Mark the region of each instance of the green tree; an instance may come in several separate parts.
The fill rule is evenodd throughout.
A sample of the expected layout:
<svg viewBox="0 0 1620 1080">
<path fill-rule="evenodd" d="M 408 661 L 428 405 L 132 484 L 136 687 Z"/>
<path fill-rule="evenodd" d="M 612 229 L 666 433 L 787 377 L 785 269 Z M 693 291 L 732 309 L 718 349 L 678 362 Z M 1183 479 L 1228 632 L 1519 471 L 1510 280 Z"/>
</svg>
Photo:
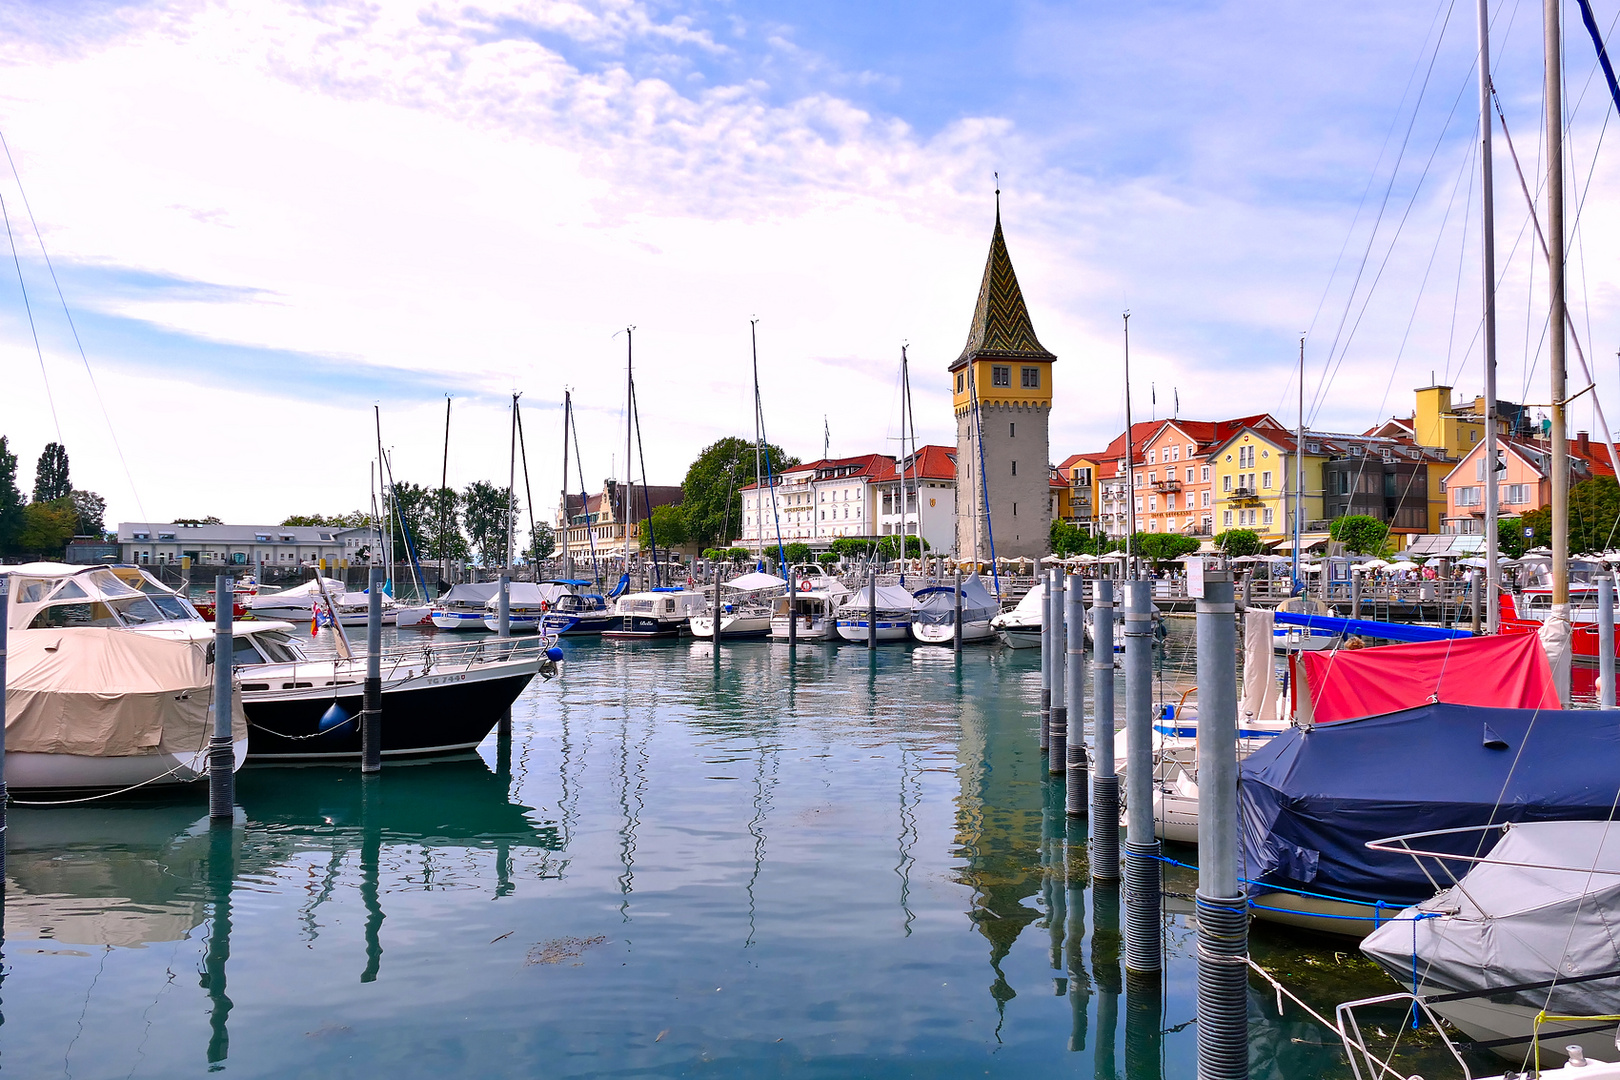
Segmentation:
<svg viewBox="0 0 1620 1080">
<path fill-rule="evenodd" d="M 75 509 L 78 525 L 78 535 L 88 535 L 101 536 L 105 531 L 105 499 L 93 492 L 76 489 L 68 496 Z"/>
<path fill-rule="evenodd" d="M 1049 534 L 1050 546 L 1053 554 L 1064 557 L 1079 553 L 1083 548 L 1087 537 L 1074 523 L 1055 518 L 1051 523 Z"/>
<path fill-rule="evenodd" d="M 660 549 L 671 549 L 685 544 L 690 540 L 689 523 L 681 505 L 661 505 L 653 508 L 650 521 L 650 528 L 644 525 L 640 531 L 640 548 L 646 551 L 654 540 Z"/>
<path fill-rule="evenodd" d="M 683 507 L 687 520 L 690 539 L 707 544 L 724 542 L 741 534 L 741 500 L 738 490 L 756 480 L 755 449 L 752 440 L 727 436 L 704 449 L 689 468 L 683 481 Z M 799 459 L 785 454 L 779 447 L 767 445 L 765 451 L 772 476 L 799 464 Z"/>
<path fill-rule="evenodd" d="M 1498 520 L 1498 549 L 1501 556 L 1512 558 L 1519 558 L 1534 543 L 1524 537 L 1522 519 L 1518 517 L 1503 517 Z"/>
<path fill-rule="evenodd" d="M 420 485 L 407 482 L 393 484 L 385 499 L 385 510 L 393 524 L 393 560 L 405 561 L 411 557 L 404 531 L 400 526 L 401 520 L 409 531 L 410 546 L 414 548 L 419 559 L 427 558 L 423 542 L 429 534 L 434 512 L 434 492 Z"/>
<path fill-rule="evenodd" d="M 1569 495 L 1570 551 L 1578 553 L 1597 553 L 1610 549 L 1620 537 L 1617 533 L 1617 524 L 1620 520 L 1620 484 L 1611 476 L 1596 476 L 1573 485 Z"/>
<path fill-rule="evenodd" d="M 426 537 L 421 543 L 429 559 L 469 559 L 471 552 L 462 529 L 461 515 L 462 503 L 460 494 L 454 488 L 445 487 L 434 490 L 432 504 L 425 523 Z"/>
<path fill-rule="evenodd" d="M 475 481 L 461 493 L 463 522 L 472 550 L 484 565 L 504 564 L 509 523 L 520 508 L 514 496 L 512 507 L 508 507 L 507 491 L 488 481 Z"/>
<path fill-rule="evenodd" d="M 846 558 L 852 559 L 869 557 L 873 553 L 874 545 L 873 541 L 867 539 L 855 537 L 842 537 L 832 541 L 829 547 L 830 552 Z"/>
<path fill-rule="evenodd" d="M 1238 557 L 1259 554 L 1263 548 L 1258 535 L 1255 531 L 1247 529 L 1231 529 L 1216 535 L 1213 539 L 1214 543 L 1230 557 Z"/>
<path fill-rule="evenodd" d="M 17 485 L 18 457 L 9 450 L 6 436 L 0 436 L 0 554 L 13 550 L 18 536 L 23 527 L 24 498 Z"/>
<path fill-rule="evenodd" d="M 528 547 L 524 557 L 533 562 L 537 562 L 551 557 L 556 549 L 556 543 L 554 531 L 551 527 L 541 522 L 536 522 L 532 531 Z"/>
<path fill-rule="evenodd" d="M 796 541 L 785 545 L 785 556 L 790 565 L 796 565 L 811 562 L 813 554 L 808 544 Z"/>
<path fill-rule="evenodd" d="M 829 551 L 820 555 L 816 560 L 825 568 L 830 569 L 838 564 L 840 557 L 838 554 Z"/>
<path fill-rule="evenodd" d="M 900 557 L 900 536 L 890 535 L 881 538 L 877 543 L 876 550 L 880 558 L 892 560 Z M 914 535 L 904 536 L 906 557 L 917 558 L 929 547 L 926 542 Z"/>
<path fill-rule="evenodd" d="M 281 521 L 280 525 L 288 527 L 322 527 L 340 529 L 360 528 L 372 524 L 371 514 L 361 510 L 355 510 L 346 513 L 327 515 L 318 514 L 292 515 Z M 198 519 L 177 521 L 176 524 L 220 524 L 219 519 L 211 517 L 206 519 Z"/>
<path fill-rule="evenodd" d="M 64 446 L 57 442 L 51 442 L 46 445 L 37 462 L 33 498 L 35 503 L 43 503 L 70 496 L 72 491 L 68 456 Z"/>
<path fill-rule="evenodd" d="M 1524 512 L 1517 520 L 1521 547 L 1521 552 L 1536 547 L 1551 547 L 1551 507 L 1543 507 L 1536 510 Z M 1532 536 L 1524 536 L 1524 529 L 1532 530 Z"/>
<path fill-rule="evenodd" d="M 78 515 L 70 498 L 62 498 L 43 502 L 33 502 L 23 508 L 23 525 L 18 535 L 16 546 L 21 552 L 60 559 L 64 556 L 66 544 L 74 534 L 78 521 Z"/>
<path fill-rule="evenodd" d="M 1329 531 L 1332 540 L 1342 542 L 1348 551 L 1358 554 L 1377 554 L 1382 551 L 1389 536 L 1389 528 L 1385 523 L 1370 515 L 1349 515 L 1332 520 Z"/>
<path fill-rule="evenodd" d="M 1200 545 L 1200 541 L 1196 538 L 1177 533 L 1150 533 L 1137 533 L 1134 549 L 1139 555 L 1153 562 L 1157 568 L 1160 564 L 1173 561 L 1196 551 Z"/>
<path fill-rule="evenodd" d="M 749 549 L 741 547 L 730 547 L 724 550 L 724 557 L 730 561 L 739 565 L 752 557 L 753 553 Z"/>
</svg>

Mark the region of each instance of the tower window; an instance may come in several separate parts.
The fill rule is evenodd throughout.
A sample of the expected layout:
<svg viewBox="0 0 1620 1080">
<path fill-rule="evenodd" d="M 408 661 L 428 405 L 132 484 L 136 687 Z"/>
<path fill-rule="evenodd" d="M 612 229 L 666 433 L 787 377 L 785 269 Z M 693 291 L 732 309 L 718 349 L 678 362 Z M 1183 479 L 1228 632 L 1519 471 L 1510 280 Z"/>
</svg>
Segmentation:
<svg viewBox="0 0 1620 1080">
<path fill-rule="evenodd" d="M 1012 475 L 1017 476 L 1017 463 L 1015 460 L 1011 462 L 1011 471 Z"/>
<path fill-rule="evenodd" d="M 964 389 L 964 373 L 958 372 L 956 379 L 956 393 L 962 393 Z"/>
<path fill-rule="evenodd" d="M 1009 423 L 1009 437 L 1011 438 L 1015 437 L 1016 433 L 1016 423 Z"/>
<path fill-rule="evenodd" d="M 1038 389 L 1040 386 L 1040 373 L 1039 368 L 1026 366 L 1021 369 L 1021 386 L 1025 389 Z"/>
<path fill-rule="evenodd" d="M 994 387 L 1010 387 L 1010 367 L 1006 366 L 992 365 L 992 383 Z"/>
<path fill-rule="evenodd" d="M 1017 516 L 1017 504 L 1015 501 L 1012 505 L 1012 510 L 1013 516 Z"/>
</svg>

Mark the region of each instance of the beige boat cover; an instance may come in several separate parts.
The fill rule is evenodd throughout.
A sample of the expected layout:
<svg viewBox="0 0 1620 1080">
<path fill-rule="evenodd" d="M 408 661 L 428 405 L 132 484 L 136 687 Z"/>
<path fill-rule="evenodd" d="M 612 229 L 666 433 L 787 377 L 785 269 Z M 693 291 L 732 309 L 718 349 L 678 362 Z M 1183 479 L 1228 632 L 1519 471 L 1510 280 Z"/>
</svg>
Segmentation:
<svg viewBox="0 0 1620 1080">
<path fill-rule="evenodd" d="M 211 732 L 212 667 L 206 662 L 206 644 L 134 631 L 104 628 L 64 628 L 14 631 L 10 636 L 5 704 L 5 743 L 7 751 L 105 757 L 192 753 L 206 749 Z M 239 695 L 234 695 L 232 739 L 246 738 L 246 723 Z"/>
</svg>

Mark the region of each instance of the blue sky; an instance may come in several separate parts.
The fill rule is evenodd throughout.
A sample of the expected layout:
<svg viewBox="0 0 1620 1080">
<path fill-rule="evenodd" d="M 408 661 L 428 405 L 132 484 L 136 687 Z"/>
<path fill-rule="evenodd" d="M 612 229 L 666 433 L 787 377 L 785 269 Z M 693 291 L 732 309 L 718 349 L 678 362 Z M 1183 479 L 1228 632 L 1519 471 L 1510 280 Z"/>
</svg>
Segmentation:
<svg viewBox="0 0 1620 1080">
<path fill-rule="evenodd" d="M 760 317 L 762 391 L 773 438 L 805 458 L 819 453 L 824 416 L 837 454 L 893 449 L 899 345 L 910 342 L 919 423 L 932 442 L 952 437 L 943 368 L 960 348 L 985 255 L 998 170 L 1008 239 L 1043 342 L 1059 355 L 1053 457 L 1099 447 L 1122 423 L 1120 312 L 1131 309 L 1137 402 L 1179 394 L 1183 415 L 1211 418 L 1268 408 L 1291 418 L 1298 333 L 1310 329 L 1306 386 L 1316 424 L 1358 430 L 1406 409 L 1431 371 L 1471 394 L 1480 387 L 1473 5 L 1455 3 L 1326 5 L 1263 3 L 777 5 L 609 0 L 388 3 L 197 2 L 168 5 L 25 3 L 0 12 L 0 120 L 109 409 L 97 408 L 8 169 L 0 180 L 39 329 L 55 419 L 13 275 L 0 277 L 0 375 L 17 401 L 3 430 L 29 459 L 60 428 L 80 483 L 103 490 L 117 518 L 215 513 L 242 520 L 364 504 L 374 403 L 401 477 L 436 478 L 444 393 L 457 398 L 451 482 L 505 474 L 507 394 L 523 392 L 532 447 L 550 447 L 563 387 L 575 389 L 588 476 L 623 472 L 623 325 L 636 324 L 641 413 L 653 482 L 675 482 L 705 442 L 751 429 L 747 318 Z M 1617 254 L 1583 238 L 1615 234 L 1615 171 L 1598 142 L 1613 111 L 1572 5 L 1567 39 L 1572 181 L 1586 201 L 1571 261 L 1572 289 L 1589 355 L 1612 358 L 1620 338 Z M 1503 396 L 1544 400 L 1543 271 L 1533 267 L 1523 198 L 1499 138 L 1496 162 Z M 1540 12 L 1534 3 L 1494 0 L 1498 86 L 1530 184 L 1540 192 Z M 219 417 L 255 463 L 251 479 L 202 480 L 193 442 Z M 1598 388 L 1613 398 L 1617 365 L 1602 360 Z M 1620 2 L 1598 0 L 1598 21 L 1609 31 Z M 530 450 L 540 477 L 555 467 L 543 450 Z"/>
</svg>

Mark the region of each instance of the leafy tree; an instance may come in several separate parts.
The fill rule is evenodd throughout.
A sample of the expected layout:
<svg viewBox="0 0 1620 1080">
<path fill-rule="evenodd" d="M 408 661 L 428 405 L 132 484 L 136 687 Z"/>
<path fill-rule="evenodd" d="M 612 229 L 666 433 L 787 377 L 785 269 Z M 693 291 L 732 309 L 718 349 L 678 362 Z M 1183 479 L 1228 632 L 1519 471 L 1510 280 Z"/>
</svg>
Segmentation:
<svg viewBox="0 0 1620 1080">
<path fill-rule="evenodd" d="M 1331 521 L 1329 532 L 1331 539 L 1342 542 L 1348 551 L 1358 554 L 1376 554 L 1382 551 L 1388 538 L 1389 528 L 1385 523 L 1370 515 L 1348 515 Z"/>
<path fill-rule="evenodd" d="M 23 527 L 24 498 L 17 486 L 18 457 L 9 450 L 6 436 L 0 436 L 0 554 L 11 549 Z"/>
<path fill-rule="evenodd" d="M 106 501 L 99 494 L 85 490 L 75 489 L 69 497 L 75 509 L 78 522 L 78 535 L 90 535 L 101 536 L 105 531 L 105 519 Z"/>
<path fill-rule="evenodd" d="M 1149 533 L 1137 533 L 1134 549 L 1139 555 L 1152 561 L 1156 566 L 1161 563 L 1173 561 L 1196 551 L 1200 545 L 1200 541 L 1193 537 L 1177 533 Z"/>
<path fill-rule="evenodd" d="M 1616 522 L 1620 522 L 1620 486 L 1612 476 L 1597 476 L 1575 484 L 1569 493 L 1570 550 L 1577 553 L 1598 553 L 1612 548 L 1620 537 Z"/>
<path fill-rule="evenodd" d="M 345 513 L 330 515 L 315 514 L 301 515 L 290 515 L 279 524 L 288 527 L 322 527 L 338 529 L 364 528 L 372 523 L 371 515 L 363 510 L 355 510 Z M 176 524 L 220 524 L 218 517 L 197 520 L 185 521 L 177 521 Z"/>
<path fill-rule="evenodd" d="M 701 553 L 701 558 L 710 562 L 725 561 L 727 557 L 725 549 L 715 548 L 705 548 Z"/>
<path fill-rule="evenodd" d="M 1536 510 L 1524 512 L 1517 520 L 1519 543 L 1523 552 L 1535 547 L 1551 547 L 1551 507 L 1543 507 Z M 1525 537 L 1522 532 L 1527 528 L 1532 530 L 1532 536 Z M 1499 520 L 1499 529 L 1502 524 Z"/>
<path fill-rule="evenodd" d="M 705 543 L 721 543 L 741 534 L 741 499 L 737 491 L 756 480 L 754 442 L 736 436 L 721 439 L 705 448 L 689 468 L 683 482 L 683 507 L 687 521 L 690 539 Z M 772 475 L 799 464 L 799 459 L 785 454 L 779 447 L 767 445 L 765 449 Z"/>
<path fill-rule="evenodd" d="M 753 553 L 749 549 L 741 547 L 730 547 L 724 550 L 724 554 L 727 559 L 732 562 L 739 565 L 752 557 Z"/>
<path fill-rule="evenodd" d="M 1523 520 L 1519 517 L 1504 517 L 1498 519 L 1498 547 L 1500 555 L 1512 558 L 1518 558 L 1534 544 L 1534 540 L 1527 540 L 1523 535 Z"/>
<path fill-rule="evenodd" d="M 686 544 L 690 538 L 689 527 L 686 515 L 682 507 L 677 505 L 661 505 L 653 508 L 650 520 L 650 527 L 645 523 L 640 530 L 640 548 L 646 551 L 654 540 L 660 549 L 670 549 Z"/>
<path fill-rule="evenodd" d="M 444 487 L 434 491 L 431 507 L 424 525 L 425 538 L 420 541 L 427 557 L 433 559 L 466 559 L 470 557 L 470 549 L 462 530 L 461 516 L 462 506 L 461 495 L 454 488 Z"/>
<path fill-rule="evenodd" d="M 463 523 L 472 548 L 481 563 L 488 565 L 498 565 L 504 562 L 509 524 L 520 509 L 515 496 L 509 509 L 506 490 L 486 481 L 475 481 L 461 493 Z"/>
<path fill-rule="evenodd" d="M 536 522 L 532 531 L 529 544 L 524 557 L 534 563 L 551 557 L 556 549 L 556 540 L 554 530 L 543 522 Z"/>
<path fill-rule="evenodd" d="M 895 535 L 882 537 L 877 543 L 876 550 L 879 557 L 892 560 L 900 557 L 900 537 Z M 929 547 L 926 542 L 913 534 L 904 536 L 906 557 L 917 558 Z"/>
<path fill-rule="evenodd" d="M 837 554 L 829 551 L 820 555 L 817 560 L 823 567 L 829 569 L 836 565 L 841 557 Z"/>
<path fill-rule="evenodd" d="M 23 508 L 23 526 L 18 535 L 16 545 L 21 551 L 31 554 L 62 558 L 67 543 L 74 534 L 78 521 L 78 514 L 70 498 L 62 498 L 43 502 L 33 502 Z"/>
<path fill-rule="evenodd" d="M 183 526 L 193 526 L 220 525 L 224 523 L 218 516 L 209 516 L 201 518 L 176 518 L 170 523 Z M 282 524 L 299 524 L 290 521 Z"/>
<path fill-rule="evenodd" d="M 796 565 L 810 562 L 812 558 L 812 552 L 808 544 L 796 541 L 785 545 L 785 555 L 789 564 Z"/>
<path fill-rule="evenodd" d="M 392 485 L 385 499 L 385 510 L 393 524 L 393 558 L 396 562 L 408 560 L 413 546 L 419 559 L 427 558 L 424 549 L 424 539 L 428 535 L 435 508 L 434 492 L 420 485 L 407 482 Z M 408 547 L 404 529 L 409 531 L 410 544 Z M 435 520 L 431 527 L 436 529 L 437 524 Z M 403 521 L 405 529 L 399 527 Z"/>
<path fill-rule="evenodd" d="M 37 462 L 33 499 L 38 504 L 70 496 L 72 489 L 69 473 L 69 460 L 64 446 L 57 442 L 51 442 L 46 445 Z"/>
<path fill-rule="evenodd" d="M 1074 523 L 1055 518 L 1050 525 L 1050 546 L 1053 554 L 1064 557 L 1079 553 L 1088 538 Z"/>
<path fill-rule="evenodd" d="M 1263 548 L 1258 533 L 1248 529 L 1231 529 L 1216 535 L 1213 539 L 1214 543 L 1230 557 L 1238 557 L 1259 554 Z"/>
</svg>

